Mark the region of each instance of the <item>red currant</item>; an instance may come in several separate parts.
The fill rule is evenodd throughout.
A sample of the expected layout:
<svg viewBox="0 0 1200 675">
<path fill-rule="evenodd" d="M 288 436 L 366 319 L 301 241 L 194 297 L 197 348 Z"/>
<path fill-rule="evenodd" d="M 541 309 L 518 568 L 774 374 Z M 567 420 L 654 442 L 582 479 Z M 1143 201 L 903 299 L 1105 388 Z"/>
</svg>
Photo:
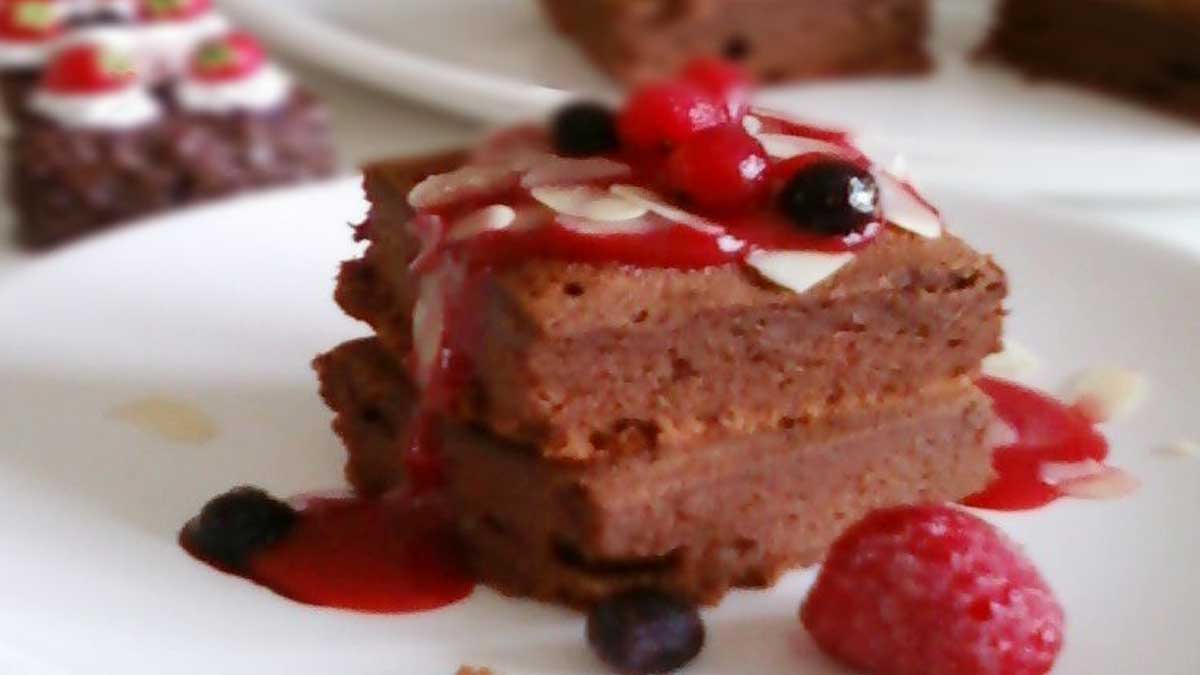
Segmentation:
<svg viewBox="0 0 1200 675">
<path fill-rule="evenodd" d="M 93 45 L 78 45 L 64 50 L 57 55 L 43 76 L 42 86 L 51 91 L 70 94 L 87 94 L 111 91 L 123 88 L 136 80 L 137 75 L 133 60 L 125 54 Z"/>
<path fill-rule="evenodd" d="M 672 188 L 700 207 L 713 210 L 729 211 L 752 208 L 766 192 L 768 159 L 762 145 L 739 126 L 730 124 L 704 130 L 694 135 L 672 152 L 667 165 L 667 179 Z"/>
<path fill-rule="evenodd" d="M 61 10 L 52 0 L 9 0 L 0 9 L 0 38 L 21 41 L 41 41 L 54 37 L 62 31 Z"/>
<path fill-rule="evenodd" d="M 257 38 L 246 32 L 238 31 L 208 41 L 199 46 L 193 56 L 190 68 L 193 77 L 203 81 L 220 82 L 237 80 L 257 70 L 266 60 L 265 51 Z"/>
<path fill-rule="evenodd" d="M 741 67 L 728 61 L 715 58 L 697 58 L 689 63 L 683 72 L 683 79 L 696 85 L 724 104 L 730 120 L 738 123 L 748 110 L 750 98 L 753 92 L 753 85 L 749 74 Z"/>
<path fill-rule="evenodd" d="M 144 19 L 160 21 L 175 21 L 191 19 L 209 12 L 212 8 L 211 0 L 140 0 L 140 14 Z"/>
<path fill-rule="evenodd" d="M 634 92 L 618 119 L 618 129 L 623 142 L 632 147 L 645 150 L 675 147 L 700 130 L 728 123 L 727 113 L 715 99 L 696 85 L 684 82 L 665 82 L 647 86 Z"/>
</svg>

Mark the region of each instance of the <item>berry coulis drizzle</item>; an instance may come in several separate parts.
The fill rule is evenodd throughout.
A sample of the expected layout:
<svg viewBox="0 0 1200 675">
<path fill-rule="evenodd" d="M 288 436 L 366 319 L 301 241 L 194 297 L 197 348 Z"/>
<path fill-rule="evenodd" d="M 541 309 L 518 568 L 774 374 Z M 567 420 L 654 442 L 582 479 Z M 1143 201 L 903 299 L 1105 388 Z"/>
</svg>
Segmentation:
<svg viewBox="0 0 1200 675">
<path fill-rule="evenodd" d="M 194 557 L 222 571 L 248 579 L 283 596 L 305 604 L 372 613 L 412 613 L 436 609 L 456 603 L 470 595 L 477 584 L 442 507 L 436 498 L 412 498 L 403 494 L 372 500 L 350 497 L 318 497 L 302 500 L 295 523 L 285 537 L 251 556 L 244 567 L 236 570 L 204 557 L 191 545 L 186 526 L 180 536 L 180 545 Z"/>
<path fill-rule="evenodd" d="M 997 414 L 1016 434 L 1015 442 L 996 449 L 993 459 L 996 477 L 984 490 L 965 499 L 964 505 L 988 509 L 1009 511 L 1034 509 L 1048 504 L 1065 495 L 1059 488 L 1046 482 L 1042 476 L 1042 467 L 1048 463 L 1104 462 L 1109 452 L 1107 441 L 1091 420 L 1079 410 L 1029 388 L 995 378 L 982 378 L 977 384 L 992 400 Z"/>
</svg>

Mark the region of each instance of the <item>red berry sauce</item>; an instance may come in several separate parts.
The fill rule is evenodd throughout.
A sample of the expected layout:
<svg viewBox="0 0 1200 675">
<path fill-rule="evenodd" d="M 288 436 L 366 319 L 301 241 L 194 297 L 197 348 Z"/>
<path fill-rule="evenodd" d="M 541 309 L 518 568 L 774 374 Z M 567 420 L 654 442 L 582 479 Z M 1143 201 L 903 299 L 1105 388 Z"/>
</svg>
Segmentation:
<svg viewBox="0 0 1200 675">
<path fill-rule="evenodd" d="M 313 498 L 300 509 L 296 525 L 286 537 L 252 556 L 242 576 L 283 596 L 306 604 L 371 613 L 408 613 L 431 610 L 451 605 L 469 596 L 477 584 L 441 509 L 433 502 L 395 498 L 364 500 L 352 498 Z M 185 531 L 179 539 L 185 550 L 208 564 L 189 546 Z M 238 573 L 214 564 L 228 573 Z"/>
<path fill-rule="evenodd" d="M 1063 496 L 1059 488 L 1044 481 L 1041 468 L 1047 463 L 1103 462 L 1108 456 L 1109 448 L 1106 440 L 1091 420 L 1079 410 L 1031 389 L 1009 382 L 992 378 L 982 378 L 977 385 L 992 398 L 997 415 L 1016 432 L 1017 442 L 998 448 L 992 462 L 998 476 L 984 490 L 965 499 L 964 505 L 982 508 L 1007 511 L 1034 509 L 1048 504 Z"/>
<path fill-rule="evenodd" d="M 137 82 L 137 73 L 133 61 L 124 54 L 93 45 L 78 45 L 66 49 L 57 54 L 42 77 L 40 86 L 51 92 L 77 95 L 96 94 L 120 90 Z"/>
</svg>

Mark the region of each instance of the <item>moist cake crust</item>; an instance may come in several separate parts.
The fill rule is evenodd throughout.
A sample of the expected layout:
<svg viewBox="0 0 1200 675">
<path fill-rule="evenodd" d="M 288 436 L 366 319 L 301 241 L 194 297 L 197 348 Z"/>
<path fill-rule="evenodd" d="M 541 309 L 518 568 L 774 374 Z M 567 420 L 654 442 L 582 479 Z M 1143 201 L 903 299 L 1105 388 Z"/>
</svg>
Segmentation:
<svg viewBox="0 0 1200 675">
<path fill-rule="evenodd" d="M 956 500 L 981 488 L 991 476 L 991 451 L 987 431 L 993 420 L 990 403 L 967 379 L 958 379 L 910 398 L 897 398 L 871 408 L 847 409 L 820 422 L 735 437 L 703 439 L 685 453 L 645 454 L 580 463 L 549 460 L 481 431 L 451 422 L 444 429 L 450 493 L 461 533 L 480 577 L 503 592 L 583 607 L 611 593 L 646 585 L 675 592 L 700 603 L 714 603 L 732 587 L 764 587 L 788 569 L 816 562 L 843 527 L 874 508 L 915 501 Z M 349 449 L 348 477 L 359 490 L 371 496 L 402 485 L 406 424 L 413 406 L 413 386 L 376 339 L 349 342 L 315 361 L 324 397 L 337 414 L 334 427 Z"/>
</svg>

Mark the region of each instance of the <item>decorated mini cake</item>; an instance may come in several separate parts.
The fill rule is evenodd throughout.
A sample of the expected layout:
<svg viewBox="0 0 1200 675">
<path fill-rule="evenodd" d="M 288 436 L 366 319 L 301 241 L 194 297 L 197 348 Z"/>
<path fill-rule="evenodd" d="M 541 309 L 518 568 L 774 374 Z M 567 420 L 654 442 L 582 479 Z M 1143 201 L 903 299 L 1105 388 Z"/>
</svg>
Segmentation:
<svg viewBox="0 0 1200 675">
<path fill-rule="evenodd" d="M 997 22 L 984 52 L 1010 63 L 1033 76 L 1075 82 L 1105 90 L 1167 110 L 1200 120 L 1200 2 L 1191 0 L 1001 0 L 997 14 Z"/>
<path fill-rule="evenodd" d="M 246 189 L 327 175 L 335 169 L 325 109 L 266 60 L 258 43 L 249 35 L 235 33 L 201 45 L 184 75 L 165 96 L 150 84 L 135 55 L 102 43 L 79 43 L 59 51 L 26 102 L 27 114 L 10 141 L 10 190 L 18 216 L 17 238 L 28 247 L 46 247 L 138 216 Z"/>
<path fill-rule="evenodd" d="M 138 15 L 141 32 L 140 43 L 151 68 L 150 76 L 156 78 L 169 77 L 185 69 L 196 47 L 207 40 L 222 35 L 230 29 L 228 20 L 214 9 L 210 0 L 139 0 Z"/>
<path fill-rule="evenodd" d="M 30 90 L 35 86 L 40 75 L 63 33 L 65 16 L 62 7 L 52 0 L 8 0 L 0 4 L 0 93 L 3 97 L 4 108 L 10 117 L 20 114 Z"/>
<path fill-rule="evenodd" d="M 578 44 L 595 64 L 625 83 L 637 83 L 669 75 L 697 56 L 719 56 L 738 61 L 763 81 L 832 77 L 870 73 L 910 73 L 926 71 L 931 64 L 925 46 L 930 21 L 928 0 L 683 0 L 610 0 L 606 1 L 540 0 L 544 9 L 559 31 Z"/>
</svg>

